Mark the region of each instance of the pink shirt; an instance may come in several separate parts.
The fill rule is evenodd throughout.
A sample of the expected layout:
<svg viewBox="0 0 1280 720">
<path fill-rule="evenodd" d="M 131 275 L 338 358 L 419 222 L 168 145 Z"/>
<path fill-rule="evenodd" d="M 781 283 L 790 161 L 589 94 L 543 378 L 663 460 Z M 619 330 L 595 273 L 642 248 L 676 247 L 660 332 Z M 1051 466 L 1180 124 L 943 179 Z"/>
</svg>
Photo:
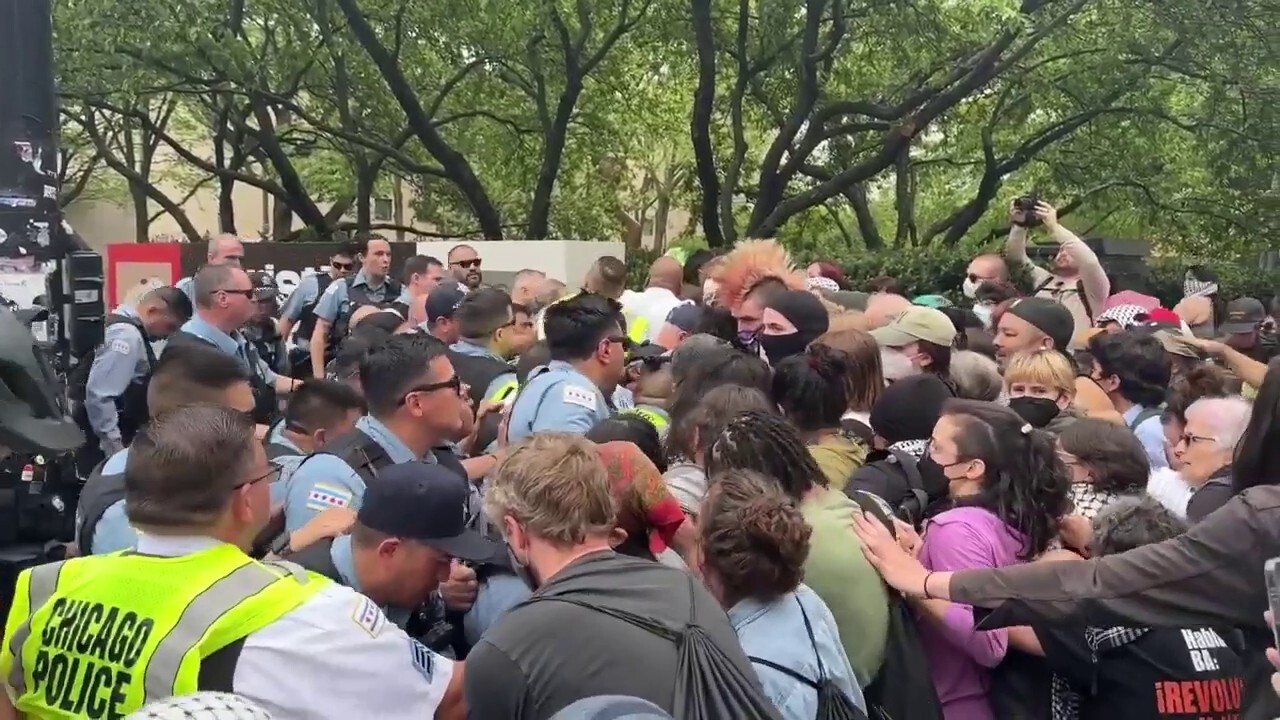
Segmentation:
<svg viewBox="0 0 1280 720">
<path fill-rule="evenodd" d="M 920 624 L 922 642 L 929 659 L 933 680 L 943 707 L 946 720 L 994 720 L 988 697 L 989 669 L 1001 663 L 1007 648 L 1007 630 L 975 631 L 971 605 L 952 604 L 941 623 L 926 620 Z M 1019 554 L 1023 548 L 1023 537 L 988 510 L 974 507 L 959 507 L 939 514 L 927 524 L 920 559 L 928 570 L 949 571 L 976 568 L 997 568 L 1020 563 Z"/>
</svg>

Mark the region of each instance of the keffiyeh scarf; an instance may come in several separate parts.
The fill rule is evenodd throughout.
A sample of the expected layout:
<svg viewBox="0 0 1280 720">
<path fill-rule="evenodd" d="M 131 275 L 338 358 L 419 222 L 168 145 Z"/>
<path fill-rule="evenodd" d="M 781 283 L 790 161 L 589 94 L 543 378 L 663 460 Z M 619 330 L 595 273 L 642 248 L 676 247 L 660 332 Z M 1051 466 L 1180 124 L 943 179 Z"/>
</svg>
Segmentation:
<svg viewBox="0 0 1280 720">
<path fill-rule="evenodd" d="M 1218 287 L 1217 283 L 1197 280 L 1195 276 L 1188 272 L 1184 277 L 1184 297 L 1204 297 L 1216 294 L 1218 291 Z"/>
</svg>

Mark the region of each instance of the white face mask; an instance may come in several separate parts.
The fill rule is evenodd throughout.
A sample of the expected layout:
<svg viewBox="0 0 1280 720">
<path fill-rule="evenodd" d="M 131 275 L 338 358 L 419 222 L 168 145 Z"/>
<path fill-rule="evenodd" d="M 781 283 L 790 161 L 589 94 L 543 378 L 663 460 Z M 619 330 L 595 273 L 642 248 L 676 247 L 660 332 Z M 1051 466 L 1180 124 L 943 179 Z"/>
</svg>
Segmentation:
<svg viewBox="0 0 1280 720">
<path fill-rule="evenodd" d="M 962 288 L 964 296 L 971 299 L 976 298 L 976 292 L 981 282 L 980 280 L 976 280 L 966 277 L 963 283 Z"/>
<path fill-rule="evenodd" d="M 986 328 L 990 328 L 992 324 L 993 313 L 994 307 L 985 304 L 977 303 L 972 308 L 973 312 L 981 321 Z"/>
</svg>

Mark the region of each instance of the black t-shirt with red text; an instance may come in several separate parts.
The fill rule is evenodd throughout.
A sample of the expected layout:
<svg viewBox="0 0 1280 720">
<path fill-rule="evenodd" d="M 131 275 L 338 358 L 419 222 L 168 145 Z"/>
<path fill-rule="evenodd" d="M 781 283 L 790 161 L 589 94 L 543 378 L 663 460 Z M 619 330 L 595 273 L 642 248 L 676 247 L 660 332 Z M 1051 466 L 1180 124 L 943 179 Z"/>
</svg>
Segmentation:
<svg viewBox="0 0 1280 720">
<path fill-rule="evenodd" d="M 1050 667 L 1069 682 L 1081 696 L 1078 720 L 1097 720 L 1119 718 L 1126 720 L 1236 720 L 1240 715 L 1243 698 L 1242 664 L 1240 654 L 1244 645 L 1234 630 L 1205 628 L 1179 629 L 1159 628 L 1092 628 L 1038 625 L 1034 627 Z"/>
</svg>

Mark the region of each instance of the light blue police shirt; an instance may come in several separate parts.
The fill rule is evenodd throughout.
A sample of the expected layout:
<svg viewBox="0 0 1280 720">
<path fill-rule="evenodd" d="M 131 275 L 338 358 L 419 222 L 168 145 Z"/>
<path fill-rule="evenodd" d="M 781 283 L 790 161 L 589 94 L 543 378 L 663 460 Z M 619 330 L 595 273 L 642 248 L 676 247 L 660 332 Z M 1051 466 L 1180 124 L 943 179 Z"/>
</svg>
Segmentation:
<svg viewBox="0 0 1280 720">
<path fill-rule="evenodd" d="M 342 535 L 335 539 L 330 548 L 330 558 L 336 567 L 344 585 L 358 592 L 363 592 L 355 566 L 352 545 L 352 539 L 350 535 Z M 412 615 L 413 610 L 383 605 L 382 610 L 389 620 L 402 629 L 404 629 Z"/>
<path fill-rule="evenodd" d="M 91 548 L 80 548 L 84 552 L 99 555 L 107 554 L 123 550 L 133 550 L 137 542 L 137 533 L 129 523 L 125 510 L 125 501 L 122 499 L 109 506 L 95 526 L 93 544 Z M 103 475 L 116 475 L 124 473 L 128 455 L 127 447 L 108 458 L 102 469 Z"/>
<path fill-rule="evenodd" d="M 194 291 L 194 276 L 181 277 L 173 286 L 183 292 L 193 303 L 195 302 Z"/>
<path fill-rule="evenodd" d="M 290 450 L 292 454 L 281 456 L 272 461 L 280 468 L 280 476 L 270 485 L 271 501 L 273 507 L 284 504 L 286 500 L 292 477 L 307 455 L 284 434 L 284 423 L 280 422 L 275 425 L 269 433 L 267 442 L 284 446 Z"/>
<path fill-rule="evenodd" d="M 495 573 L 490 575 L 479 585 L 474 603 L 463 619 L 463 632 L 468 645 L 473 646 L 479 641 L 487 630 L 495 624 L 508 610 L 529 598 L 533 594 L 525 582 L 517 577 L 506 573 Z"/>
<path fill-rule="evenodd" d="M 565 361 L 552 361 L 548 365 L 535 368 L 512 405 L 509 423 L 509 442 L 518 442 L 535 432 L 548 431 L 586 433 L 600 421 L 609 418 L 613 413 L 603 394 L 593 382 Z"/>
<path fill-rule="evenodd" d="M 865 698 L 840 639 L 832 613 L 815 592 L 803 584 L 796 589 L 767 604 L 753 599 L 742 600 L 729 609 L 728 616 L 747 656 L 768 660 L 816 682 L 819 678 L 817 659 L 820 655 L 826 676 L 861 709 L 866 710 Z M 778 709 L 783 720 L 812 720 L 818 713 L 818 694 L 814 688 L 775 669 L 752 662 L 754 668 L 766 695 Z M 814 642 L 810 642 L 805 623 L 806 615 L 813 630 Z"/>
<path fill-rule="evenodd" d="M 122 441 L 116 399 L 122 396 L 132 383 L 145 379 L 149 371 L 146 349 L 147 341 L 137 327 L 127 323 L 116 323 L 105 328 L 103 344 L 94 357 L 86 383 L 84 404 L 88 420 L 96 435 L 103 441 L 118 445 Z M 133 306 L 120 306 L 114 314 L 137 319 L 139 315 Z"/>
<path fill-rule="evenodd" d="M 462 355 L 474 357 L 486 357 L 506 364 L 508 361 L 497 355 L 482 345 L 463 339 L 450 346 L 450 350 Z M 502 387 L 512 382 L 517 377 L 513 369 L 512 371 L 504 373 L 493 379 L 483 395 L 486 400 L 493 398 Z"/>
<path fill-rule="evenodd" d="M 290 475 L 284 501 L 285 507 L 286 531 L 291 533 L 325 510 L 334 507 L 348 507 L 358 510 L 362 503 L 365 483 L 351 466 L 339 457 L 321 452 L 311 456 Z M 425 458 L 418 458 L 384 423 L 367 414 L 356 422 L 355 428 L 369 436 L 382 447 L 393 465 L 416 461 L 434 464 L 437 460 L 429 452 Z"/>
<path fill-rule="evenodd" d="M 249 366 L 247 349 L 248 341 L 238 330 L 230 335 L 215 327 L 202 319 L 198 315 L 193 317 L 182 326 L 181 330 L 211 342 L 214 347 L 223 352 L 238 358 L 246 367 L 268 383 L 272 383 L 276 380 L 277 375 L 260 356 L 255 368 Z"/>
<path fill-rule="evenodd" d="M 280 311 L 280 317 L 285 320 L 296 322 L 300 317 L 305 307 L 318 299 L 319 293 L 319 275 L 311 274 L 302 278 L 299 283 L 289 295 Z M 341 280 L 334 280 L 330 285 L 341 282 Z"/>
<path fill-rule="evenodd" d="M 1166 443 L 1161 420 L 1161 415 L 1157 413 L 1146 419 L 1132 428 L 1132 432 L 1138 438 L 1146 453 L 1152 470 L 1169 467 L 1168 460 L 1165 450 Z M 1150 408 L 1135 405 L 1122 415 L 1126 427 L 1131 427 L 1140 414 Z"/>
<path fill-rule="evenodd" d="M 330 323 L 335 322 L 339 315 L 349 311 L 348 284 L 346 280 L 334 280 L 328 287 L 314 309 L 315 316 Z M 385 300 L 388 287 L 386 279 L 376 286 L 371 285 L 361 269 L 355 276 L 351 283 L 352 286 L 364 286 L 371 300 L 381 302 Z"/>
</svg>

